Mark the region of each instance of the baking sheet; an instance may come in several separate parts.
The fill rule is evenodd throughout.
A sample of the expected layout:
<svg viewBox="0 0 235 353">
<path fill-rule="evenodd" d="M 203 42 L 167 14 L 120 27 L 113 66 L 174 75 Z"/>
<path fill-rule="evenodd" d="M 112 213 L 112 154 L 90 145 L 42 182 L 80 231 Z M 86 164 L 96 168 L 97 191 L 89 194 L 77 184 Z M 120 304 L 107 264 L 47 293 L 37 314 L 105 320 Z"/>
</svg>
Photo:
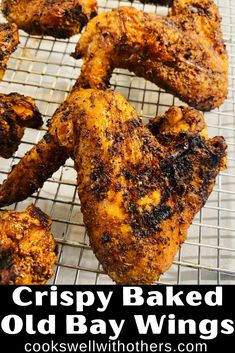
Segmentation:
<svg viewBox="0 0 235 353">
<path fill-rule="evenodd" d="M 205 206 L 193 221 L 187 240 L 178 253 L 170 270 L 161 277 L 159 283 L 168 284 L 235 284 L 235 116 L 234 112 L 235 104 L 235 2 L 231 0 L 217 0 L 223 20 L 223 32 L 230 58 L 229 87 L 229 95 L 224 105 L 214 111 L 206 113 L 206 119 L 209 126 L 209 136 L 221 135 L 226 138 L 228 145 L 228 169 L 219 175 L 213 192 Z M 73 162 L 69 159 L 65 165 L 56 172 L 44 185 L 42 189 L 23 202 L 12 205 L 8 209 L 24 210 L 32 201 L 53 219 L 52 231 L 59 245 L 59 262 L 56 268 L 55 276 L 48 282 L 56 284 L 112 284 L 112 280 L 104 274 L 102 269 L 89 246 L 89 241 L 83 223 L 79 199 L 76 193 L 76 173 L 73 168 Z M 70 56 L 79 37 L 75 36 L 67 40 L 60 40 L 49 37 L 30 36 L 20 30 L 20 45 L 9 61 L 7 70 L 3 80 L 0 84 L 0 92 L 7 93 L 15 91 L 35 98 L 38 106 L 44 117 L 45 122 L 51 117 L 55 110 L 68 94 L 80 72 L 81 60 L 77 61 Z M 124 95 L 142 117 L 147 119 L 157 114 L 162 114 L 173 104 L 181 104 L 181 102 L 151 83 L 137 77 L 125 70 L 116 70 L 112 77 L 112 87 Z M 41 139 L 46 129 L 46 125 L 39 131 L 27 129 L 19 149 L 12 159 L 5 160 L 0 158 L 0 183 L 4 180 L 11 169 L 32 146 Z M 99 12 L 119 6 L 130 6 L 130 2 L 122 1 L 99 0 Z M 144 5 L 136 1 L 131 5 L 149 12 L 155 12 L 163 15 L 167 13 L 167 8 L 162 6 Z"/>
</svg>

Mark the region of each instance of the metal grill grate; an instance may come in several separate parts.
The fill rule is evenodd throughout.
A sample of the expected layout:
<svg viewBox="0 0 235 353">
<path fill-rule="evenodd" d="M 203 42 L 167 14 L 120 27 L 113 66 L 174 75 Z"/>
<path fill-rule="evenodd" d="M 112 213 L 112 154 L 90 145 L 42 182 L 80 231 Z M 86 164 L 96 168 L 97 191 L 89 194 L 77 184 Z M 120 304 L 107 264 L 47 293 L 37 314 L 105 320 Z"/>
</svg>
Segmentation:
<svg viewBox="0 0 235 353">
<path fill-rule="evenodd" d="M 229 96 L 225 104 L 217 110 L 206 114 L 206 119 L 209 125 L 209 136 L 222 135 L 227 139 L 229 161 L 227 170 L 219 175 L 213 192 L 206 205 L 196 217 L 190 229 L 188 238 L 176 257 L 174 263 L 168 272 L 161 277 L 160 283 L 181 284 L 235 284 L 235 117 L 234 113 L 235 101 L 235 6 L 233 0 L 217 0 L 223 19 L 223 31 L 230 58 L 230 87 Z M 30 198 L 23 202 L 10 207 L 21 211 L 29 204 L 33 202 L 53 218 L 53 232 L 59 244 L 59 260 L 54 278 L 49 282 L 57 284 L 105 284 L 114 283 L 103 272 L 91 249 L 82 220 L 79 200 L 76 193 L 76 174 L 74 170 L 72 161 L 68 160 L 65 166 L 61 168 L 45 183 L 43 188 Z M 74 49 L 78 37 L 76 36 L 68 40 L 56 40 L 50 37 L 43 38 L 30 36 L 20 31 L 20 45 L 9 61 L 7 70 L 3 81 L 0 85 L 0 91 L 6 93 L 14 91 L 36 98 L 39 108 L 46 120 L 52 115 L 58 105 L 65 99 L 80 71 L 81 61 L 76 61 L 69 55 Z M 124 70 L 116 70 L 112 78 L 112 87 L 121 92 L 136 109 L 141 116 L 145 118 L 164 113 L 172 104 L 180 104 L 179 100 L 168 94 L 151 83 L 137 77 Z M 43 136 L 46 126 L 39 131 L 28 129 L 25 134 L 23 142 L 14 157 L 8 160 L 0 159 L 0 183 L 4 179 L 14 164 Z M 106 0 L 99 0 L 99 12 L 122 5 L 131 5 L 128 1 Z M 132 5 L 147 12 L 167 13 L 167 8 L 159 6 L 145 5 L 136 2 Z"/>
</svg>

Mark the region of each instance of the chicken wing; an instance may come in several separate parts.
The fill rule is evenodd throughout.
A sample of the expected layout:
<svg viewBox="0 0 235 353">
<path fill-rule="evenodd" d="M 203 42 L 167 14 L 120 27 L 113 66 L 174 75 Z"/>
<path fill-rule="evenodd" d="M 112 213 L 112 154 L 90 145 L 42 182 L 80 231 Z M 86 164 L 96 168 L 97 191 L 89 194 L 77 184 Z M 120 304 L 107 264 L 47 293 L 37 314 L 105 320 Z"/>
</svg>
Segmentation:
<svg viewBox="0 0 235 353">
<path fill-rule="evenodd" d="M 54 272 L 53 268 L 57 260 L 55 249 L 56 244 L 50 231 L 51 225 L 51 220 L 38 208 L 31 204 L 24 212 L 6 211 L 0 211 L 0 284 L 44 284 L 52 276 Z"/>
<path fill-rule="evenodd" d="M 30 97 L 26 97 L 16 93 L 7 94 L 0 94 L 0 156 L 4 158 L 10 158 L 15 152 L 17 150 L 24 133 L 25 127 L 29 127 L 36 128 L 40 127 L 43 123 L 41 115 L 35 104 L 34 100 Z"/>
<path fill-rule="evenodd" d="M 89 22 L 85 32 L 81 36 L 78 42 L 73 56 L 84 60 L 80 76 L 77 82 L 77 87 L 106 89 L 114 68 L 121 68 L 131 70 L 138 76 L 143 77 L 178 97 L 190 105 L 202 110 L 210 110 L 222 104 L 227 96 L 228 82 L 228 59 L 221 31 L 221 19 L 217 8 L 212 0 L 174 0 L 169 15 L 165 17 L 152 14 L 148 14 L 131 7 L 122 7 L 102 13 Z"/>
<path fill-rule="evenodd" d="M 68 155 L 74 160 L 77 173 L 78 194 L 80 198 L 82 211 L 93 251 L 110 277 L 118 283 L 152 283 L 170 267 L 176 253 L 186 237 L 188 229 L 194 217 L 204 204 L 211 193 L 217 175 L 226 165 L 226 143 L 222 137 L 207 138 L 206 126 L 201 114 L 188 108 L 173 108 L 163 117 L 153 120 L 148 129 L 142 122 L 133 108 L 122 95 L 108 90 L 102 91 L 87 89 L 72 92 L 65 102 L 58 108 L 53 117 L 48 132 L 40 143 L 31 150 L 13 170 L 0 188 L 0 206 L 24 199 L 39 187 L 53 173 L 53 163 L 50 154 L 59 162 L 54 164 L 54 172 Z M 40 160 L 44 154 L 43 164 Z"/>
<path fill-rule="evenodd" d="M 3 23 L 5 24 L 0 24 L 0 79 L 1 81 L 3 77 L 6 69 L 9 58 L 12 53 L 16 48 L 19 42 L 19 36 L 17 27 L 15 24 Z"/>
<path fill-rule="evenodd" d="M 33 0 L 29 1 L 25 0 L 2 0 L 2 11 L 4 15 L 9 21 L 17 24 L 19 28 L 31 34 L 44 35 L 48 35 L 60 38 L 67 38 L 75 34 L 79 33 L 89 20 L 97 14 L 97 4 L 96 0 L 68 0 L 64 1 L 60 0 Z"/>
</svg>

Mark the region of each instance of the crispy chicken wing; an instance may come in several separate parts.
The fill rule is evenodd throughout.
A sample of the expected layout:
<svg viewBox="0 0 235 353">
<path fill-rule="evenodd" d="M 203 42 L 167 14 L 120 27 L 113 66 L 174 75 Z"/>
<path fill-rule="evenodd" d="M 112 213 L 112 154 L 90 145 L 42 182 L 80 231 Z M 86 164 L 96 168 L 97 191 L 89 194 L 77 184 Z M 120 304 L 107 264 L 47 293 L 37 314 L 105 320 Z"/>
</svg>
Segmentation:
<svg viewBox="0 0 235 353">
<path fill-rule="evenodd" d="M 171 108 L 165 116 L 153 120 L 148 129 L 141 121 L 135 111 L 122 95 L 111 91 L 102 91 L 87 89 L 73 92 L 54 114 L 48 132 L 40 143 L 31 150 L 13 170 L 0 188 L 0 206 L 24 199 L 37 189 L 69 155 L 74 159 L 77 176 L 78 191 L 85 223 L 93 250 L 106 272 L 118 283 L 152 283 L 171 265 L 176 253 L 186 237 L 187 231 L 194 217 L 204 204 L 211 193 L 217 175 L 226 163 L 226 143 L 222 137 L 207 138 L 205 123 L 201 114 L 189 108 Z"/>
<path fill-rule="evenodd" d="M 82 67 L 81 74 L 77 82 L 77 87 L 104 89 L 108 84 L 111 75 L 114 68 L 123 68 L 132 71 L 138 76 L 144 77 L 170 92 L 189 104 L 201 110 L 209 110 L 221 105 L 227 96 L 228 80 L 228 59 L 221 31 L 221 20 L 217 7 L 212 0 L 174 0 L 170 13 L 167 17 L 148 14 L 131 7 L 122 7 L 109 11 L 104 12 L 89 22 L 85 32 L 81 35 L 74 54 L 74 58 L 83 58 L 84 62 Z"/>
<path fill-rule="evenodd" d="M 67 38 L 75 34 L 79 33 L 89 20 L 97 14 L 97 4 L 96 0 L 68 0 L 64 1 L 60 0 L 33 0 L 29 1 L 25 0 L 2 0 L 2 11 L 4 15 L 9 21 L 17 24 L 19 28 L 31 34 L 44 35 L 48 35 L 60 38 Z"/>
<path fill-rule="evenodd" d="M 24 212 L 6 211 L 0 211 L 0 284 L 44 284 L 52 276 L 54 272 L 53 268 L 57 260 L 55 253 L 55 242 L 50 231 L 51 225 L 51 220 L 38 208 L 31 204 Z"/>
<path fill-rule="evenodd" d="M 0 24 L 0 80 L 2 80 L 4 74 L 6 69 L 9 58 L 12 53 L 16 48 L 19 42 L 19 36 L 17 27 L 15 24 L 3 23 L 4 24 Z"/>
<path fill-rule="evenodd" d="M 0 94 L 0 156 L 4 158 L 10 158 L 14 153 L 17 149 L 23 136 L 25 127 L 39 128 L 43 123 L 43 121 L 40 113 L 35 104 L 34 100 L 30 97 L 26 97 L 16 93 L 7 94 Z"/>
</svg>

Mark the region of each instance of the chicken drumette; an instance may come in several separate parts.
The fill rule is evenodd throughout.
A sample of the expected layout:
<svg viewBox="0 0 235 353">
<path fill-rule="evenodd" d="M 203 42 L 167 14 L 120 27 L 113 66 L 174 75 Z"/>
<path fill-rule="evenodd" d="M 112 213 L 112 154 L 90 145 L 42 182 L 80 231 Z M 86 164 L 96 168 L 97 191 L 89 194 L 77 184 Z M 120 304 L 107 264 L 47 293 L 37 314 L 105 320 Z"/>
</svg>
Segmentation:
<svg viewBox="0 0 235 353">
<path fill-rule="evenodd" d="M 43 185 L 44 181 L 63 164 L 67 157 L 72 156 L 77 173 L 78 192 L 81 202 L 82 211 L 93 251 L 102 264 L 105 271 L 118 283 L 152 283 L 171 265 L 176 253 L 186 237 L 188 228 L 197 212 L 203 207 L 213 188 L 216 176 L 226 163 L 226 143 L 222 137 L 207 138 L 206 129 L 202 114 L 189 108 L 172 108 L 165 116 L 153 120 L 148 128 L 144 126 L 135 111 L 122 95 L 108 90 L 102 91 L 88 89 L 78 91 L 74 90 L 54 114 L 47 134 L 14 168 L 0 189 L 0 205 L 6 205 L 26 198 Z"/>
<path fill-rule="evenodd" d="M 0 211 L 0 284 L 44 284 L 52 276 L 54 272 L 53 268 L 57 260 L 55 253 L 55 248 L 56 244 L 50 231 L 51 225 L 51 220 L 38 208 L 31 204 L 24 212 L 8 211 Z"/>
<path fill-rule="evenodd" d="M 0 24 L 0 80 L 2 80 L 4 74 L 6 69 L 9 58 L 12 53 L 16 48 L 19 42 L 19 36 L 17 27 L 15 24 L 3 23 L 4 24 Z"/>
<path fill-rule="evenodd" d="M 34 100 L 30 97 L 26 97 L 16 93 L 7 94 L 0 94 L 0 156 L 4 158 L 10 158 L 14 153 L 17 149 L 23 136 L 25 127 L 39 128 L 43 123 L 43 121 L 40 113 L 35 104 Z"/>
<path fill-rule="evenodd" d="M 97 14 L 97 4 L 96 0 L 64 0 L 66 1 L 58 0 L 33 0 L 29 1 L 25 0 L 2 0 L 2 11 L 4 15 L 9 21 L 17 24 L 19 28 L 31 34 L 44 35 L 48 35 L 60 38 L 66 38 L 78 33 L 79 33 L 89 20 Z"/>
<path fill-rule="evenodd" d="M 123 68 L 132 71 L 138 76 L 144 77 L 170 92 L 189 104 L 201 110 L 209 110 L 221 105 L 227 96 L 228 80 L 228 59 L 221 31 L 221 19 L 217 7 L 212 0 L 174 0 L 169 15 L 165 17 L 142 12 L 130 7 L 122 7 L 109 11 L 104 12 L 89 22 L 85 32 L 81 35 L 74 54 L 74 58 L 83 58 L 84 62 L 82 67 L 81 74 L 77 82 L 77 87 L 92 88 L 98 88 L 103 89 L 107 87 L 110 77 L 114 68 Z"/>
</svg>

